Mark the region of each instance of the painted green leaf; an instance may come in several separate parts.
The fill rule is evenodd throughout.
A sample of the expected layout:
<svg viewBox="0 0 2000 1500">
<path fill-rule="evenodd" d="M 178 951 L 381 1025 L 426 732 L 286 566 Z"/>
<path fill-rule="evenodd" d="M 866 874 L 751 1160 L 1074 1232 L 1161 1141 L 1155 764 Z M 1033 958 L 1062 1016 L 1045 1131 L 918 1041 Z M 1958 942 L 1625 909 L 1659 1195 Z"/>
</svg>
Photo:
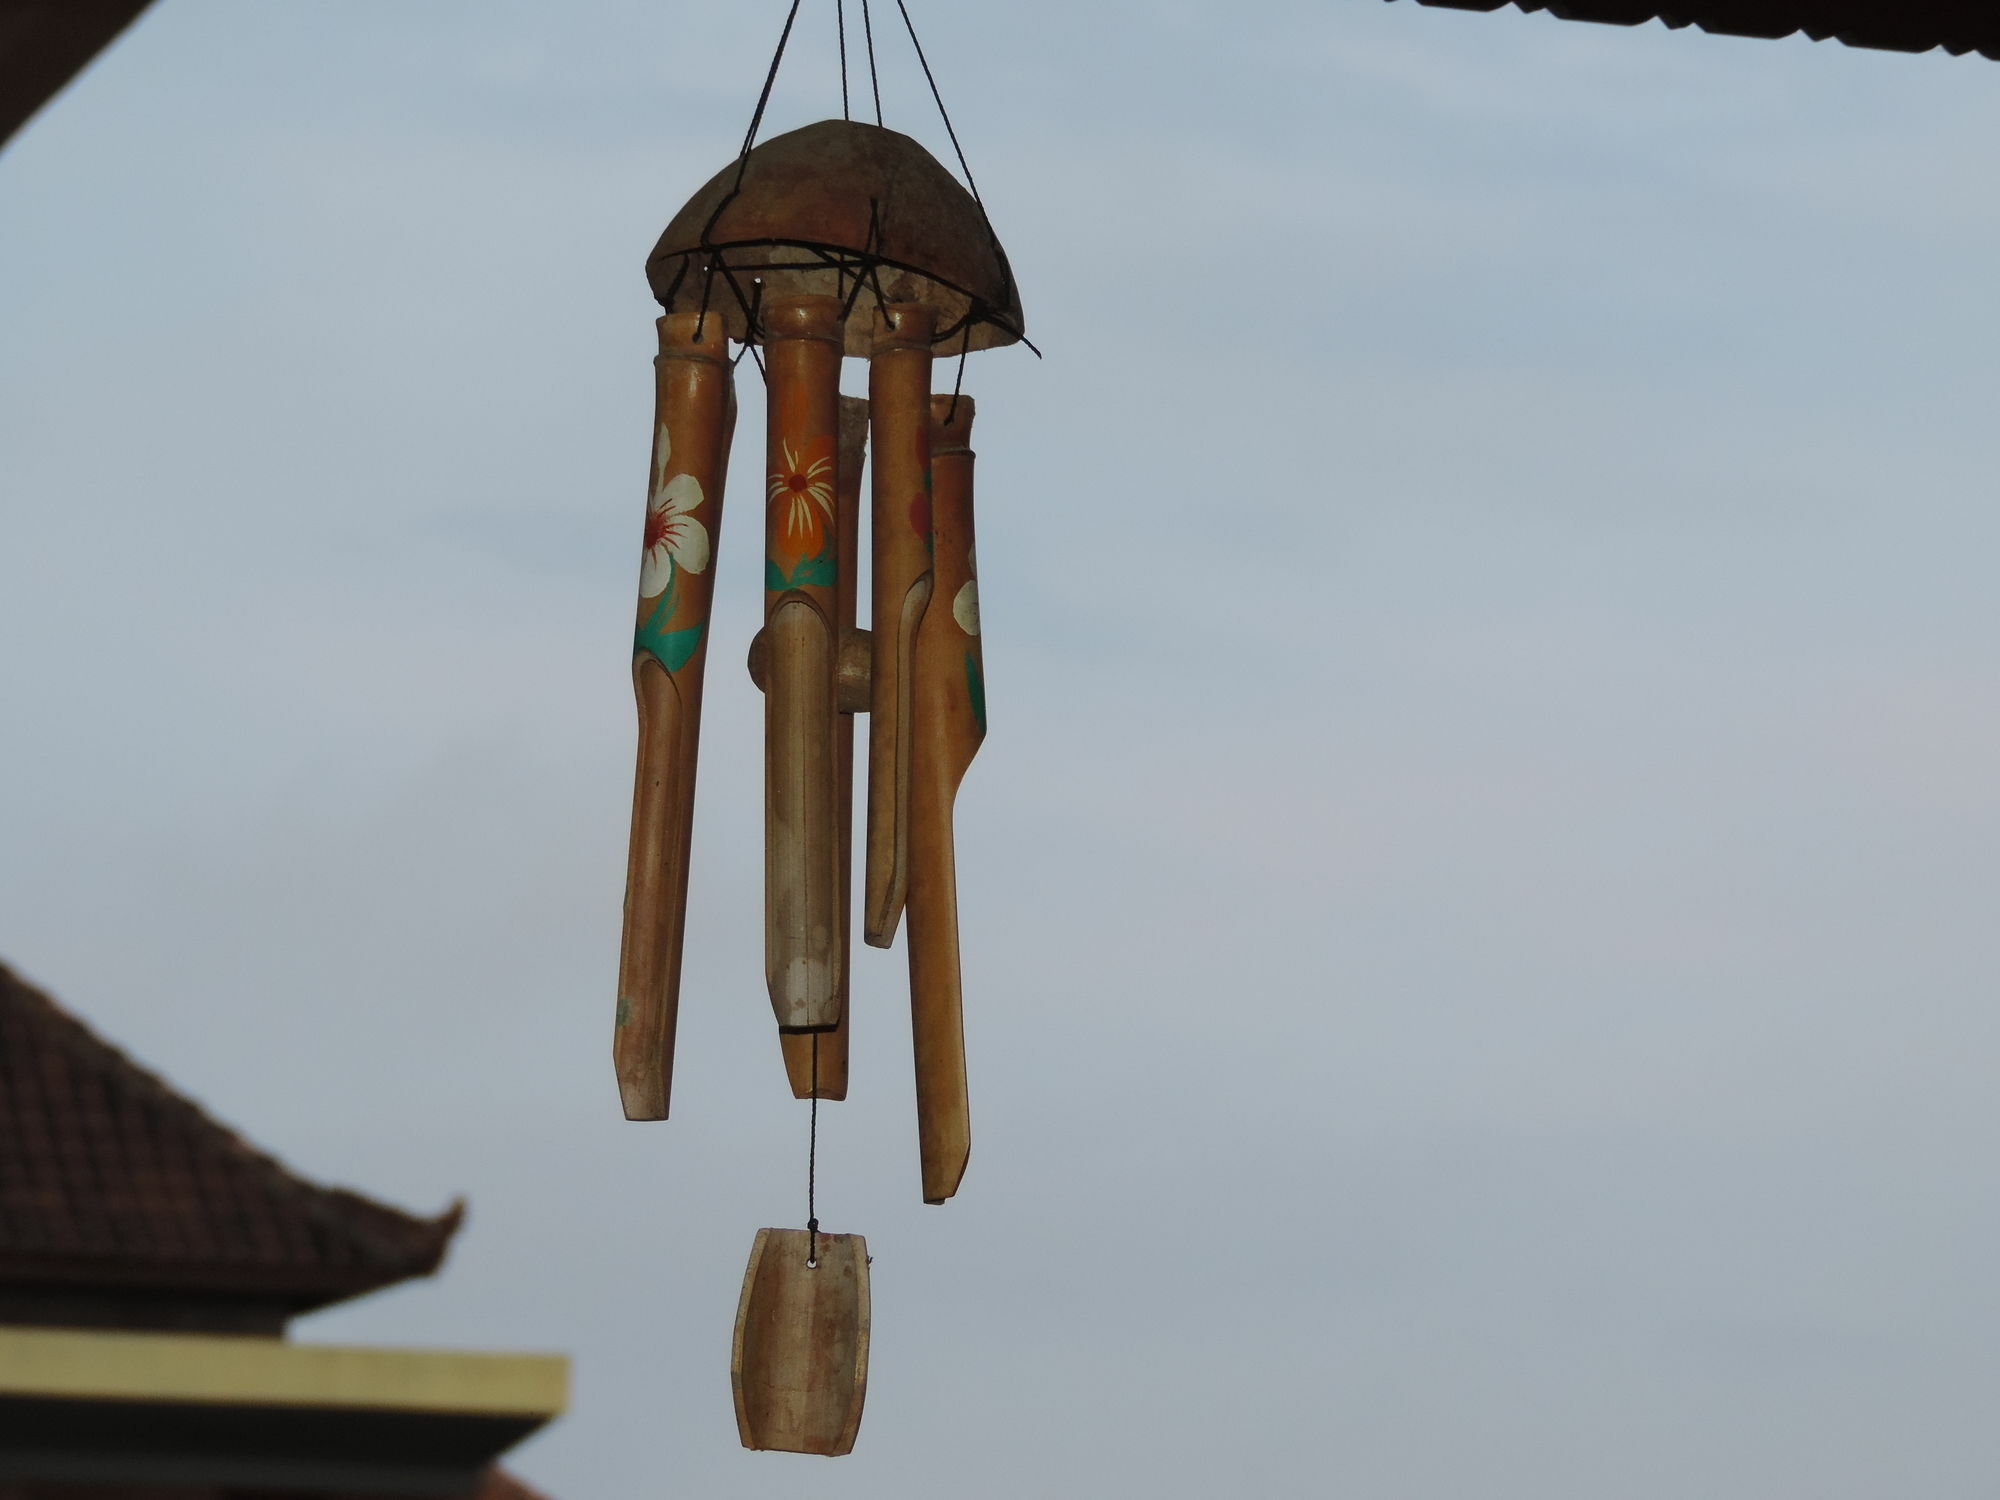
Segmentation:
<svg viewBox="0 0 2000 1500">
<path fill-rule="evenodd" d="M 832 587 L 837 581 L 837 560 L 833 557 L 830 545 L 815 556 L 801 560 L 789 581 L 793 587 L 814 586 Z"/>
<path fill-rule="evenodd" d="M 687 663 L 699 644 L 705 628 L 700 624 L 680 630 L 666 631 L 653 628 L 650 623 L 639 630 L 635 639 L 635 649 L 649 653 L 671 673 L 677 671 Z"/>
<path fill-rule="evenodd" d="M 788 577 L 777 562 L 767 558 L 765 580 L 767 590 L 774 591 L 811 586 L 831 587 L 837 582 L 837 562 L 830 543 L 813 557 L 802 559 Z"/>
<path fill-rule="evenodd" d="M 966 652 L 964 662 L 968 693 L 974 717 L 980 736 L 984 737 L 987 731 L 987 714 L 983 674 L 979 660 L 973 652 Z"/>
</svg>

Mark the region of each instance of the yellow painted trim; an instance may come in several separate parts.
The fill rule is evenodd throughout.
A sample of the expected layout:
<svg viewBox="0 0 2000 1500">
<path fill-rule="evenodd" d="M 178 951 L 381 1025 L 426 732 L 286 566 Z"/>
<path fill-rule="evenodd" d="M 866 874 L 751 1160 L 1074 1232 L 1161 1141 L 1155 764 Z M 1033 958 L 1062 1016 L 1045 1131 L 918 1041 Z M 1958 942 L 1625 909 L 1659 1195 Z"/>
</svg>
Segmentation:
<svg viewBox="0 0 2000 1500">
<path fill-rule="evenodd" d="M 560 1356 L 294 1344 L 271 1338 L 0 1328 L 0 1396 L 140 1402 L 179 1402 L 414 1411 L 552 1418 L 567 1404 L 568 1360 Z"/>
</svg>

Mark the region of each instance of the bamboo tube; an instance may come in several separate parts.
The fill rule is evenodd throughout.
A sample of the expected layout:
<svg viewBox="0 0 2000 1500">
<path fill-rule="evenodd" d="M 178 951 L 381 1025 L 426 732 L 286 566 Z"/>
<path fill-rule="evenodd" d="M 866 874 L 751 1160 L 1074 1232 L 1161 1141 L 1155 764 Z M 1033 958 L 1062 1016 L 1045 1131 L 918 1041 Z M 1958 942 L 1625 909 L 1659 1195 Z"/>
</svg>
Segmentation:
<svg viewBox="0 0 2000 1500">
<path fill-rule="evenodd" d="M 668 1116 L 683 944 L 700 711 L 712 590 L 712 570 L 734 414 L 733 387 L 722 318 L 673 313 L 658 320 L 655 433 L 633 662 L 638 718 L 638 750 L 620 961 L 614 1064 L 625 1116 L 636 1121 Z"/>
<path fill-rule="evenodd" d="M 873 946 L 890 947 L 904 905 L 907 882 L 911 731 L 911 664 L 917 630 L 931 594 L 930 388 L 935 311 L 919 303 L 892 303 L 881 308 L 886 324 L 873 346 L 869 379 L 873 455 L 871 501 L 873 576 L 871 590 L 872 659 L 864 926 L 864 939 Z"/>
<path fill-rule="evenodd" d="M 839 1023 L 846 934 L 840 916 L 837 708 L 839 542 L 837 504 L 841 302 L 830 296 L 797 296 L 767 303 L 764 316 L 768 386 L 768 488 L 766 571 L 766 967 L 768 992 L 781 1030 L 826 1032 Z"/>
<path fill-rule="evenodd" d="M 952 814 L 957 789 L 986 732 L 986 708 L 974 562 L 972 404 L 969 398 L 932 397 L 932 426 L 934 604 L 924 614 L 914 653 L 909 809 L 908 941 L 923 1199 L 939 1204 L 956 1192 L 969 1156 L 970 1130 L 963 1027 Z"/>
<path fill-rule="evenodd" d="M 844 936 L 851 932 L 854 724 L 845 672 L 855 641 L 860 488 L 866 453 L 869 406 L 864 399 L 843 396 L 840 400 L 836 507 L 838 559 L 836 624 L 843 668 L 836 701 L 841 711 L 835 721 L 837 772 L 836 798 L 840 849 L 839 927 Z M 793 1097 L 844 1100 L 847 1092 L 850 1022 L 850 954 L 844 942 L 839 973 L 840 1021 L 834 1030 L 821 1034 L 780 1033 L 780 1043 Z"/>
</svg>

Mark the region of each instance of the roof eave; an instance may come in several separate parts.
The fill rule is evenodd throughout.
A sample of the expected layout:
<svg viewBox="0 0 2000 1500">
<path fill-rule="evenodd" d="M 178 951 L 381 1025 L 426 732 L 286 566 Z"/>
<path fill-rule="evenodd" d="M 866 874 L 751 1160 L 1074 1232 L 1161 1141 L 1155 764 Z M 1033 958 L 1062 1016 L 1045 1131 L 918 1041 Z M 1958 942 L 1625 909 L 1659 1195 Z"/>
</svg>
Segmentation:
<svg viewBox="0 0 2000 1500">
<path fill-rule="evenodd" d="M 147 7 L 151 0 L 0 0 L 0 147 L 124 31 Z"/>
<path fill-rule="evenodd" d="M 1513 6 L 1525 12 L 1544 11 L 1560 19 L 1630 26 L 1656 21 L 1675 29 L 1691 25 L 1711 34 L 1773 39 L 1802 34 L 1816 41 L 1833 40 L 1862 49 L 1920 53 L 1941 49 L 1956 57 L 1972 53 L 2000 61 L 2000 13 L 1964 0 L 1829 0 L 1686 0 L 1418 0 L 1424 6 L 1490 12 Z"/>
</svg>

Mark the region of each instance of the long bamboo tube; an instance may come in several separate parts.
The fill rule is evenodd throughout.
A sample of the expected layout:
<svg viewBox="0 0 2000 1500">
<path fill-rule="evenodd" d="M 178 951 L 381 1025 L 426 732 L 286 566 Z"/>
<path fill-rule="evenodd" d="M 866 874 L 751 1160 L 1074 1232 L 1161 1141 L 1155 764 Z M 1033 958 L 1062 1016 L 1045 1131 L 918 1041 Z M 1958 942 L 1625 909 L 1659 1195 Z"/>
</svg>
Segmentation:
<svg viewBox="0 0 2000 1500">
<path fill-rule="evenodd" d="M 842 351 L 841 302 L 830 296 L 800 296 L 773 300 L 765 308 L 769 472 L 766 539 L 766 971 L 769 994 L 780 1030 L 829 1032 L 839 1023 L 846 938 L 840 912 L 841 875 L 836 735 L 839 598 L 838 484 L 839 370 Z"/>
<path fill-rule="evenodd" d="M 930 389 L 935 311 L 921 304 L 891 303 L 881 309 L 885 322 L 871 353 L 869 379 L 872 446 L 871 516 L 873 573 L 871 587 L 872 668 L 870 696 L 868 815 L 865 878 L 864 939 L 873 946 L 890 947 L 904 904 L 907 885 L 911 731 L 912 651 L 931 591 Z"/>
<path fill-rule="evenodd" d="M 836 505 L 838 560 L 836 624 L 844 666 L 855 640 L 860 486 L 866 455 L 869 406 L 863 398 L 840 397 Z M 844 1100 L 847 1092 L 850 1026 L 850 951 L 844 944 L 839 975 L 840 1021 L 833 1031 L 822 1033 L 780 1033 L 780 1043 L 793 1097 Z M 838 687 L 835 732 L 840 863 L 839 928 L 844 935 L 851 932 L 854 728 L 852 708 L 845 683 Z"/>
<path fill-rule="evenodd" d="M 934 590 L 918 633 L 913 668 L 907 914 L 918 1120 L 924 1202 L 941 1203 L 955 1193 L 966 1167 L 970 1146 L 952 814 L 957 789 L 986 732 L 986 708 L 974 559 L 972 403 L 969 398 L 936 397 L 931 400 Z"/>
<path fill-rule="evenodd" d="M 714 561 L 734 412 L 734 392 L 721 317 L 673 313 L 658 320 L 655 432 L 633 661 L 638 718 L 638 749 L 613 1051 L 623 1110 L 628 1119 L 664 1119 L 668 1116 L 681 968 L 700 715 Z"/>
</svg>

